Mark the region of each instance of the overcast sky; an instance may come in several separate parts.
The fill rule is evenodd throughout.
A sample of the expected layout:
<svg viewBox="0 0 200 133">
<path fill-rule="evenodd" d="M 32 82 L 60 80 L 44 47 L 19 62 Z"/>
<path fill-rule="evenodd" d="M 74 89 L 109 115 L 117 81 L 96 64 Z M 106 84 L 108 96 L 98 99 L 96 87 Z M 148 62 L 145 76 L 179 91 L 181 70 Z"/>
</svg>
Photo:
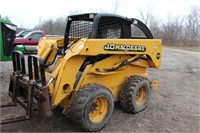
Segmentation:
<svg viewBox="0 0 200 133">
<path fill-rule="evenodd" d="M 28 28 L 32 28 L 39 23 L 40 19 L 42 21 L 49 18 L 56 18 L 61 16 L 65 16 L 69 15 L 70 11 L 74 11 L 77 10 L 81 13 L 95 12 L 102 11 L 110 13 L 114 12 L 114 4 L 116 0 L 0 0 L 0 15 L 3 17 L 8 16 L 14 24 L 15 23 L 18 27 Z M 200 7 L 200 0 L 118 0 L 118 7 L 117 14 L 122 15 L 127 17 L 131 17 L 138 18 L 139 16 L 139 11 L 142 9 L 150 9 L 154 16 L 158 17 L 162 20 L 166 20 L 170 16 L 182 16 L 186 15 L 191 7 L 194 6 Z"/>
</svg>

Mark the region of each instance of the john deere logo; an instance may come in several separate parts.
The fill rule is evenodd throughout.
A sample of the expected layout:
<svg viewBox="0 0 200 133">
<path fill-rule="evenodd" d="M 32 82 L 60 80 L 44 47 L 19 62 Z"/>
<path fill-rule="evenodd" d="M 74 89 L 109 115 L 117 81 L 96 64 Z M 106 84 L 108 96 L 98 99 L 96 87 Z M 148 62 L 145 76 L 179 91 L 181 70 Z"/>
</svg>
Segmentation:
<svg viewBox="0 0 200 133">
<path fill-rule="evenodd" d="M 124 51 L 139 52 L 145 52 L 146 50 L 146 48 L 145 47 L 140 45 L 136 45 L 122 44 L 117 44 L 109 43 L 105 45 L 104 46 L 104 50 L 109 51 Z"/>
</svg>

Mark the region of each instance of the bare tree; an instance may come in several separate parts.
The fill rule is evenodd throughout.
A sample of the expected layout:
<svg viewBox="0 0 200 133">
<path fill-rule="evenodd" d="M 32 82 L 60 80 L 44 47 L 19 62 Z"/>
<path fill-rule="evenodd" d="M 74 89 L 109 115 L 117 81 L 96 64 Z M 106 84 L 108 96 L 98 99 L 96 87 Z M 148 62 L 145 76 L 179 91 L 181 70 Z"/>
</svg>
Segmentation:
<svg viewBox="0 0 200 133">
<path fill-rule="evenodd" d="M 175 17 L 175 18 L 170 15 L 168 18 L 168 19 L 167 23 L 163 24 L 162 27 L 162 39 L 165 44 L 170 45 L 180 45 L 182 43 L 183 33 L 183 18 L 181 17 Z"/>
<path fill-rule="evenodd" d="M 69 15 L 74 15 L 82 13 L 82 11 L 78 9 L 73 9 L 75 10 L 71 10 L 69 13 Z"/>
<path fill-rule="evenodd" d="M 114 12 L 113 10 L 114 14 L 117 14 L 119 6 L 119 0 L 114 0 Z"/>
<path fill-rule="evenodd" d="M 160 24 L 161 20 L 159 20 L 159 18 L 154 16 L 152 13 L 153 8 L 149 6 L 150 7 L 144 8 L 140 8 L 139 10 L 139 14 L 140 14 L 139 18 L 146 26 L 147 24 L 147 26 L 150 30 L 155 38 L 159 38 L 161 37 L 160 34 Z"/>
<path fill-rule="evenodd" d="M 139 10 L 139 14 L 140 14 L 139 18 L 142 20 L 145 25 L 150 26 L 150 24 L 154 18 L 153 14 L 152 13 L 153 8 L 149 6 L 150 7 L 145 8 L 143 7 L 142 9 L 142 6 Z"/>
<path fill-rule="evenodd" d="M 191 7 L 190 11 L 187 17 L 186 18 L 185 34 L 186 41 L 187 45 L 200 45 L 200 8 L 199 8 L 196 6 L 192 7 Z"/>
<path fill-rule="evenodd" d="M 108 13 L 109 11 L 105 9 L 100 9 L 94 8 L 96 9 L 90 9 L 90 12 L 93 13 L 93 12 L 98 13 Z"/>
<path fill-rule="evenodd" d="M 34 29 L 38 30 L 42 30 L 45 31 L 46 34 L 62 35 L 64 35 L 64 33 L 66 25 L 66 17 L 59 17 L 54 20 L 52 19 L 49 19 L 45 21 L 41 22 L 43 23 L 36 26 L 35 27 Z"/>
</svg>

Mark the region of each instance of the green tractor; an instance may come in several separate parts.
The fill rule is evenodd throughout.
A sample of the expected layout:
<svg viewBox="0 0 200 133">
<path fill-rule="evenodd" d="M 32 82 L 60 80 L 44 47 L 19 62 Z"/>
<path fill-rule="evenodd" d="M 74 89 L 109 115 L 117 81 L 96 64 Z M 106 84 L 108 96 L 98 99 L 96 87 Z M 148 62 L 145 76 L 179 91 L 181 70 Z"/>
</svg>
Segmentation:
<svg viewBox="0 0 200 133">
<path fill-rule="evenodd" d="M 15 45 L 13 45 L 15 37 L 17 26 L 9 21 L 3 20 L 5 19 L 0 18 L 0 61 L 8 61 L 12 60 L 11 55 L 12 50 L 13 52 L 14 46 Z"/>
</svg>

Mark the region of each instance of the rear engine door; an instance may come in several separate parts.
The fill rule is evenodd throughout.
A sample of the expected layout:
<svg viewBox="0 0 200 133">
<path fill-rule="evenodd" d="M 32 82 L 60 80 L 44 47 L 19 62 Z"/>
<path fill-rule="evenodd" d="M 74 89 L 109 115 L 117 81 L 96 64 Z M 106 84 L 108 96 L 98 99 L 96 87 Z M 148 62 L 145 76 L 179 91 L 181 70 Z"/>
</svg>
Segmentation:
<svg viewBox="0 0 200 133">
<path fill-rule="evenodd" d="M 12 50 L 13 52 L 14 46 L 14 42 L 16 31 L 16 26 L 12 26 L 7 24 L 1 23 L 0 24 L 2 34 L 3 50 L 4 55 L 7 56 L 11 55 Z"/>
</svg>

